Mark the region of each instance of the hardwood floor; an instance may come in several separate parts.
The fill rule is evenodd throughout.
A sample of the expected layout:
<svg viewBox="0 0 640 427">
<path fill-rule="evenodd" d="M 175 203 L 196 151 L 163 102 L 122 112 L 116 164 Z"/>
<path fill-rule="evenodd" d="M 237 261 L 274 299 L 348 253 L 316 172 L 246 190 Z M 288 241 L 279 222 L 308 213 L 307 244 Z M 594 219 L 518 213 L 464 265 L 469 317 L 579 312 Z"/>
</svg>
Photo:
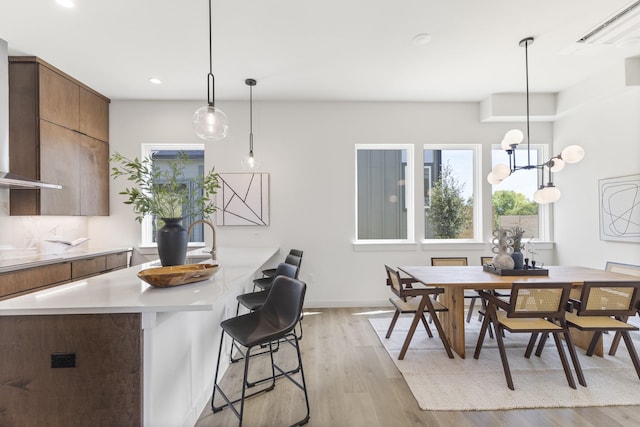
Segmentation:
<svg viewBox="0 0 640 427">
<path fill-rule="evenodd" d="M 384 349 L 368 321 L 370 316 L 385 316 L 390 317 L 390 313 L 372 314 L 377 309 L 349 308 L 308 310 L 303 322 L 304 336 L 302 341 L 303 361 L 310 399 L 311 417 L 308 426 L 314 427 L 371 426 L 498 426 L 506 425 L 527 426 L 636 426 L 640 417 L 640 406 L 630 406 L 497 411 L 467 411 L 449 412 L 420 410 L 407 385 Z M 304 416 L 304 400 L 302 392 L 285 379 L 279 379 L 274 390 L 246 401 L 244 426 L 279 426 L 288 425 Z M 229 409 L 213 414 L 207 405 L 195 426 L 237 426 L 237 419 Z M 243 363 L 234 363 L 226 373 L 223 382 L 238 390 L 241 380 Z M 295 355 L 293 348 L 282 347 L 275 355 L 284 365 L 293 363 Z M 268 362 L 268 355 L 252 359 L 250 377 L 255 378 Z M 622 345 L 619 351 L 626 351 Z"/>
</svg>

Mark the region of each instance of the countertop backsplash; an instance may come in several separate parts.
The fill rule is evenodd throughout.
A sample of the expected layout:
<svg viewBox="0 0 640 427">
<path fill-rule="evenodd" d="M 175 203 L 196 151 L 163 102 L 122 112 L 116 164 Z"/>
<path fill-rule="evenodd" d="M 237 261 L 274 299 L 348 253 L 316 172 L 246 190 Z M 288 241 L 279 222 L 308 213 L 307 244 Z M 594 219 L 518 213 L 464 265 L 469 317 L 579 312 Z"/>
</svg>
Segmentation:
<svg viewBox="0 0 640 427">
<path fill-rule="evenodd" d="M 73 241 L 80 238 L 88 237 L 88 221 L 86 217 L 42 216 L 0 216 L 0 255 L 0 259 L 33 254 L 55 254 L 90 246 L 90 240 L 75 246 L 49 241 L 56 240 Z"/>
</svg>

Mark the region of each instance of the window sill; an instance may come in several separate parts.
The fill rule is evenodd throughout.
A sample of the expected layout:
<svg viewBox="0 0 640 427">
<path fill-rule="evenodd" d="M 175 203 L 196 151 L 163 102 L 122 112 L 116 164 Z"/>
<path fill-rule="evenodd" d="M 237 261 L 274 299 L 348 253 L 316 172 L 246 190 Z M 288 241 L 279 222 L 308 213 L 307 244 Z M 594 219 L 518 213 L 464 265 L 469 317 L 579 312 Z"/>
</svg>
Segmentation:
<svg viewBox="0 0 640 427">
<path fill-rule="evenodd" d="M 352 247 L 355 252 L 365 252 L 388 251 L 414 251 L 418 248 L 418 244 L 414 242 L 406 242 L 392 241 L 386 242 L 378 240 L 370 242 L 363 241 L 353 242 Z"/>
</svg>

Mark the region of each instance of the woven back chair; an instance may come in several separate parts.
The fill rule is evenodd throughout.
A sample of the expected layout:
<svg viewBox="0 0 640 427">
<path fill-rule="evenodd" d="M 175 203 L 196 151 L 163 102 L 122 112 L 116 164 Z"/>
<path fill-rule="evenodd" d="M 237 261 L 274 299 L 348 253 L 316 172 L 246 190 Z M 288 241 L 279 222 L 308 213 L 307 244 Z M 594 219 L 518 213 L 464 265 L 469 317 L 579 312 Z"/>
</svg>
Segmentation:
<svg viewBox="0 0 640 427">
<path fill-rule="evenodd" d="M 529 358 L 539 334 L 552 334 L 564 369 L 565 375 L 570 386 L 575 389 L 576 385 L 560 337 L 563 336 L 572 359 L 580 384 L 586 385 L 573 343 L 565 318 L 565 311 L 572 283 L 514 283 L 511 292 L 508 302 L 488 292 L 483 291 L 479 292 L 487 302 L 487 313 L 483 322 L 473 358 L 478 359 L 481 351 L 487 329 L 492 324 L 496 331 L 495 336 L 497 341 L 506 381 L 509 388 L 515 390 L 506 354 L 503 335 L 504 331 L 532 334 L 525 352 L 525 357 Z"/>
<path fill-rule="evenodd" d="M 468 261 L 467 257 L 431 257 L 431 266 L 468 266 Z M 466 322 L 469 323 L 471 319 L 476 302 L 479 297 L 478 290 L 465 290 L 464 294 L 464 298 L 469 300 L 469 308 L 467 313 Z M 484 301 L 482 301 L 483 312 L 480 312 L 479 315 L 478 320 L 482 320 L 485 307 Z"/>
<path fill-rule="evenodd" d="M 437 331 L 449 358 L 453 358 L 453 354 L 451 350 L 449 342 L 436 315 L 437 312 L 447 311 L 446 307 L 438 302 L 433 298 L 444 291 L 440 288 L 432 288 L 421 285 L 413 287 L 413 284 L 420 283 L 407 278 L 401 278 L 399 272 L 385 264 L 387 276 L 387 282 L 395 296 L 389 299 L 391 303 L 395 308 L 395 312 L 386 335 L 387 340 L 390 337 L 400 314 L 410 313 L 414 315 L 413 321 L 408 332 L 398 358 L 402 361 L 406 353 L 419 321 L 421 321 L 425 328 L 429 337 L 434 337 L 424 316 L 425 311 L 430 314 L 436 327 Z"/>
<path fill-rule="evenodd" d="M 605 271 L 624 274 L 632 276 L 640 277 L 640 265 L 629 264 L 609 261 L 607 261 L 605 267 Z M 609 355 L 615 355 L 622 335 L 620 332 L 616 332 L 609 351 Z M 640 313 L 640 304 L 636 308 L 638 313 Z M 623 321 L 627 321 L 629 317 L 624 317 Z"/>
</svg>

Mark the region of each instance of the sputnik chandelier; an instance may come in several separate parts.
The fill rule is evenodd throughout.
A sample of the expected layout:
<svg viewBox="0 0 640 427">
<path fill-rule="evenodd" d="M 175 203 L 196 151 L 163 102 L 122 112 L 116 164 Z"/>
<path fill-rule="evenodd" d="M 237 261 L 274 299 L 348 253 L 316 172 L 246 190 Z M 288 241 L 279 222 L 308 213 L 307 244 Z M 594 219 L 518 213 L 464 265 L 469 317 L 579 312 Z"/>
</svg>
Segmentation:
<svg viewBox="0 0 640 427">
<path fill-rule="evenodd" d="M 497 164 L 487 176 L 487 181 L 493 185 L 498 184 L 518 170 L 528 170 L 535 169 L 539 171 L 539 184 L 538 189 L 533 196 L 535 202 L 539 204 L 554 203 L 560 198 L 561 194 L 559 189 L 553 185 L 552 173 L 561 171 L 566 165 L 579 162 L 584 156 L 584 149 L 577 145 L 571 145 L 563 149 L 561 153 L 540 164 L 531 164 L 530 126 L 528 47 L 534 42 L 534 37 L 527 37 L 519 42 L 520 47 L 525 47 L 526 91 L 526 126 L 527 148 L 527 165 L 519 165 L 516 160 L 516 153 L 518 147 L 524 139 L 524 133 L 518 129 L 508 130 L 500 146 L 508 153 L 509 164 Z M 545 167 L 548 172 L 548 180 L 545 185 Z"/>
</svg>

